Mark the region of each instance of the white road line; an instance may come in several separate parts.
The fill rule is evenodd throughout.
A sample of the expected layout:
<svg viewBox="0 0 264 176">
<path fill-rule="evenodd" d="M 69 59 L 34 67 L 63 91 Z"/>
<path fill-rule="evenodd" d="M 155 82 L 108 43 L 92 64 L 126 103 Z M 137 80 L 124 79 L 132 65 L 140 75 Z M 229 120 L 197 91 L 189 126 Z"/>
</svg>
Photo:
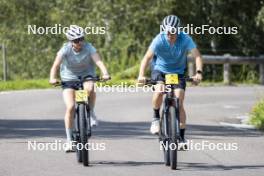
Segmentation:
<svg viewBox="0 0 264 176">
<path fill-rule="evenodd" d="M 0 95 L 10 94 L 10 92 L 0 92 Z"/>
<path fill-rule="evenodd" d="M 238 109 L 239 107 L 240 106 L 228 105 L 227 105 L 222 106 L 226 109 Z"/>
</svg>

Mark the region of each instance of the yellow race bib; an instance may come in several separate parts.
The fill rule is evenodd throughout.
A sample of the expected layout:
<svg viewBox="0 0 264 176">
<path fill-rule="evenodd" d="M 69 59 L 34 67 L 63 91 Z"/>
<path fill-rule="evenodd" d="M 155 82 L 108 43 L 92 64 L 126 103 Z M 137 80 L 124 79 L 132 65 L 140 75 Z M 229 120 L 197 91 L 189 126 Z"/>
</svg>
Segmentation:
<svg viewBox="0 0 264 176">
<path fill-rule="evenodd" d="M 179 83 L 178 74 L 166 74 L 165 77 L 165 84 L 178 84 Z"/>
<path fill-rule="evenodd" d="M 78 102 L 86 102 L 88 99 L 88 94 L 87 90 L 76 90 L 75 93 L 75 101 Z"/>
</svg>

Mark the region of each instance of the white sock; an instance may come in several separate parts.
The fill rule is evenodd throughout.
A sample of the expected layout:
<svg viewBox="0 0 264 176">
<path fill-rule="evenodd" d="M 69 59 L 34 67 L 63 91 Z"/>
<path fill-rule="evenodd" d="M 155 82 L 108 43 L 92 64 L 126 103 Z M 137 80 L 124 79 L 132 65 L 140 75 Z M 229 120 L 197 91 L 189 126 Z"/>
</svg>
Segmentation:
<svg viewBox="0 0 264 176">
<path fill-rule="evenodd" d="M 67 141 L 72 141 L 73 139 L 73 129 L 71 128 L 66 128 L 66 131 Z"/>
<path fill-rule="evenodd" d="M 91 109 L 90 112 L 91 117 L 95 117 L 95 114 L 94 109 Z"/>
</svg>

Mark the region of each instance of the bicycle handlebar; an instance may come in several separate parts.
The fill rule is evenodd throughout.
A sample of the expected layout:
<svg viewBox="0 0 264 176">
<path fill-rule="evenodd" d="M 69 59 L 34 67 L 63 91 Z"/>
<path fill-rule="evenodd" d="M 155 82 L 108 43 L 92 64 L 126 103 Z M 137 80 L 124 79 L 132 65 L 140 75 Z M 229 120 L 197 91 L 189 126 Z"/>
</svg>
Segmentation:
<svg viewBox="0 0 264 176">
<path fill-rule="evenodd" d="M 82 83 L 86 81 L 91 81 L 100 82 L 104 82 L 112 79 L 111 78 L 111 77 L 108 79 L 107 80 L 99 77 L 100 76 L 95 76 L 97 77 L 92 77 L 82 78 L 77 81 L 63 81 L 64 82 L 71 82 Z M 62 85 L 62 81 L 59 81 L 56 83 L 51 85 L 53 85 L 53 86 L 57 87 Z"/>
<path fill-rule="evenodd" d="M 145 84 L 148 84 L 153 85 L 158 83 L 160 81 L 156 81 L 151 79 L 146 79 L 145 82 Z M 195 82 L 194 79 L 188 76 L 187 77 L 179 78 L 177 79 L 182 80 L 184 80 L 188 82 Z"/>
</svg>

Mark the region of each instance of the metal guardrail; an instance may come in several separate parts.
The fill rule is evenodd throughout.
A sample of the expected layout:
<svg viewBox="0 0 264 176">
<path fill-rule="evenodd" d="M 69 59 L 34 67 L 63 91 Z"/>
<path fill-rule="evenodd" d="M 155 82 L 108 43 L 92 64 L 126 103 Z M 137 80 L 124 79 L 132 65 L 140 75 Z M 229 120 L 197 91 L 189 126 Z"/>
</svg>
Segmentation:
<svg viewBox="0 0 264 176">
<path fill-rule="evenodd" d="M 230 76 L 231 70 L 231 65 L 234 64 L 258 64 L 259 66 L 259 80 L 260 84 L 264 85 L 264 56 L 257 57 L 237 56 L 225 55 L 221 56 L 209 55 L 202 55 L 204 65 L 205 64 L 223 64 L 223 78 L 224 78 L 223 82 L 226 84 L 231 84 Z M 189 74 L 190 76 L 194 74 L 195 72 L 194 63 L 194 59 L 190 58 L 188 58 L 188 64 Z"/>
<path fill-rule="evenodd" d="M 255 57 L 239 56 L 223 55 L 222 56 L 216 55 L 202 55 L 204 65 L 205 64 L 223 64 L 223 82 L 226 84 L 231 84 L 230 74 L 231 72 L 231 65 L 234 64 L 258 64 L 259 66 L 259 83 L 263 85 L 264 85 L 264 54 L 263 56 Z M 4 44 L 0 45 L 0 47 L 1 51 L 2 49 L 3 67 L 3 80 L 6 81 L 7 77 L 7 73 L 6 54 L 6 48 Z M 188 66 L 189 74 L 190 76 L 194 75 L 195 71 L 195 66 L 194 59 L 190 57 L 188 57 Z"/>
</svg>

